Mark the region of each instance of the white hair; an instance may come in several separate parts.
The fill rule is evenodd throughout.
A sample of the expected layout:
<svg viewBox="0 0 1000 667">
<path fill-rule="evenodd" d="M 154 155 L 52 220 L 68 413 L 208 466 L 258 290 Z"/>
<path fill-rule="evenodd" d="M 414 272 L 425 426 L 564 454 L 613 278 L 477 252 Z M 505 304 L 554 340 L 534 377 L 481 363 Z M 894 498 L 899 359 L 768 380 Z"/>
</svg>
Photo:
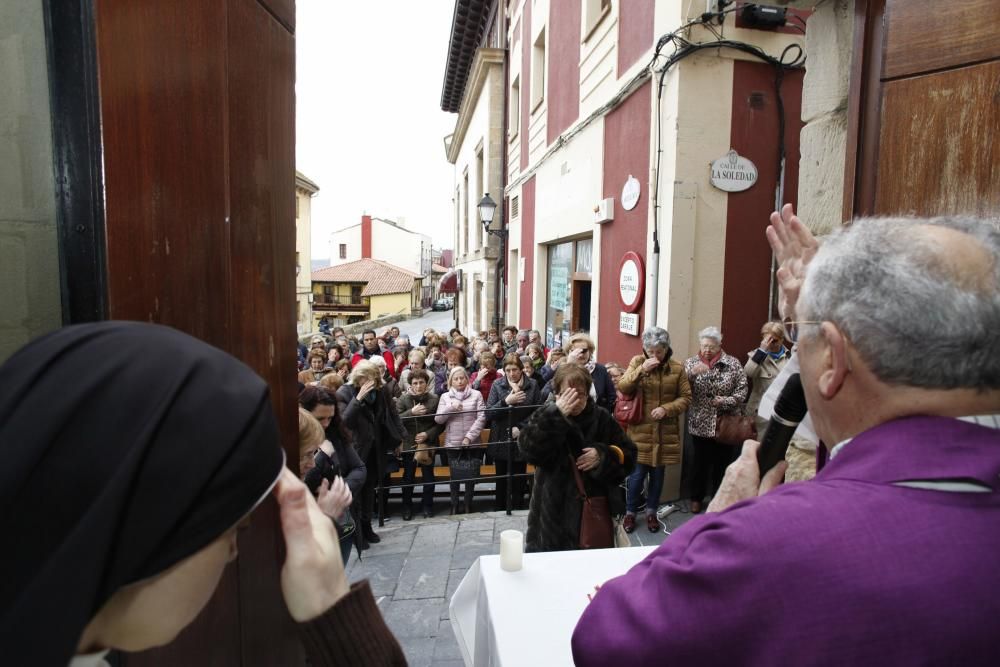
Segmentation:
<svg viewBox="0 0 1000 667">
<path fill-rule="evenodd" d="M 649 327 L 642 333 L 642 346 L 644 350 L 659 347 L 665 350 L 670 349 L 671 343 L 669 334 L 665 329 L 658 327 Z"/>
<path fill-rule="evenodd" d="M 942 389 L 963 388 L 1000 389 L 1000 223 L 963 216 L 926 219 L 908 218 L 859 219 L 826 239 L 809 265 L 797 306 L 797 320 L 830 321 L 846 335 L 875 376 L 887 384 Z M 985 276 L 961 271 L 962 258 L 949 258 L 939 242 L 921 226 L 945 227 L 969 235 L 992 257 L 992 268 Z M 802 336 L 815 334 L 817 327 L 802 327 Z"/>
<path fill-rule="evenodd" d="M 699 341 L 704 338 L 715 340 L 717 343 L 721 344 L 723 336 L 718 327 L 710 326 L 701 330 L 698 334 Z"/>
</svg>

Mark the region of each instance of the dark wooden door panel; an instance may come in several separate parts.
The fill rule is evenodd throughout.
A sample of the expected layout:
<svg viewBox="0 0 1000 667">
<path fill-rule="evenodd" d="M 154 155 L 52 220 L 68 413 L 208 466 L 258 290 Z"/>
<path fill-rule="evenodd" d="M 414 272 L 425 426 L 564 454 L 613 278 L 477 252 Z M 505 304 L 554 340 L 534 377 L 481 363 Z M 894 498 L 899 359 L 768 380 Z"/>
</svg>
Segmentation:
<svg viewBox="0 0 1000 667">
<path fill-rule="evenodd" d="M 134 2 L 127 0 L 101 0 L 96 3 L 97 42 L 104 149 L 109 314 L 112 318 L 153 321 L 174 326 L 220 347 L 229 348 L 228 241 L 226 226 L 225 108 L 222 96 L 226 83 L 225 7 L 224 3 Z"/>
<path fill-rule="evenodd" d="M 876 211 L 888 213 L 911 213 L 925 216 L 960 213 L 995 215 L 1000 208 L 1000 60 L 934 74 L 888 82 L 884 86 L 879 150 Z"/>
<path fill-rule="evenodd" d="M 1000 3 L 996 0 L 964 0 L 958 3 L 941 2 L 941 0 L 891 0 L 886 7 L 886 30 L 883 78 L 894 78 L 953 67 L 1000 57 Z"/>
<path fill-rule="evenodd" d="M 233 351 L 268 380 L 289 462 L 297 463 L 296 329 L 295 294 L 294 37 L 255 0 L 229 0 L 228 28 L 229 40 L 229 122 L 232 300 Z M 274 600 L 275 604 L 242 604 L 240 609 L 242 664 L 262 666 L 304 664 L 302 650 L 279 590 L 280 530 L 276 505 L 270 500 L 255 513 L 252 527 L 241 537 L 240 588 L 243 599 Z"/>
<path fill-rule="evenodd" d="M 234 140 L 230 142 L 231 240 L 233 325 L 241 334 L 233 340 L 232 351 L 268 379 L 279 416 L 289 461 L 297 461 L 297 416 L 295 284 L 294 39 L 273 17 L 252 0 L 230 0 L 229 31 L 232 36 L 229 55 L 229 128 Z"/>
<path fill-rule="evenodd" d="M 295 0 L 256 0 L 265 8 L 284 26 L 293 34 L 295 30 Z"/>
</svg>

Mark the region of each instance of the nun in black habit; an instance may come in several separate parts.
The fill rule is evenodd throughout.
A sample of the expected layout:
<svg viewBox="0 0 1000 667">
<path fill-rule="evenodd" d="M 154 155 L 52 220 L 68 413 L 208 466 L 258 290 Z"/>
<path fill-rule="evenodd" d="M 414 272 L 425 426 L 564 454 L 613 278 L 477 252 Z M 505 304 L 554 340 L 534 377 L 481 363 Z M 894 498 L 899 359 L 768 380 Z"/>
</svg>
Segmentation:
<svg viewBox="0 0 1000 667">
<path fill-rule="evenodd" d="M 5 664 L 32 665 L 103 664 L 102 654 L 109 649 L 136 651 L 169 643 L 199 612 L 211 596 L 227 563 L 237 557 L 236 527 L 272 491 L 279 502 L 287 555 L 280 579 L 284 596 L 313 664 L 405 664 L 400 648 L 385 626 L 366 584 L 347 586 L 334 530 L 302 483 L 286 467 L 266 383 L 237 359 L 192 337 L 163 326 L 121 321 L 66 327 L 29 343 L 0 367 L 0 531 L 0 656 Z"/>
</svg>

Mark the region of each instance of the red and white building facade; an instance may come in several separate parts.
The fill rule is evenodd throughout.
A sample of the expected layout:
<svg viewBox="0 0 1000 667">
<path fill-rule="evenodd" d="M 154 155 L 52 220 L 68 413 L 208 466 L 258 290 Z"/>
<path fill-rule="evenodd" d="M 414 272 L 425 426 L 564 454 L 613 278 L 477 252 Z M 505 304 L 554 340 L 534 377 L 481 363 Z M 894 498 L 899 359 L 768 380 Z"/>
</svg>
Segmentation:
<svg viewBox="0 0 1000 667">
<path fill-rule="evenodd" d="M 778 116 L 774 66 L 737 51 L 713 48 L 697 52 L 672 66 L 658 95 L 658 74 L 646 76 L 658 37 L 676 30 L 705 11 L 705 3 L 643 0 L 515 0 L 498 6 L 506 21 L 506 172 L 501 210 L 508 230 L 503 308 L 507 322 L 541 330 L 550 346 L 577 330 L 587 330 L 596 341 L 598 360 L 624 362 L 641 351 L 639 334 L 652 323 L 670 331 L 676 357 L 691 355 L 697 348 L 696 332 L 709 325 L 721 326 L 726 350 L 740 358 L 759 342 L 759 329 L 771 313 L 771 255 L 763 233 L 777 197 L 795 203 L 797 191 L 802 70 L 784 72 L 780 91 L 785 113 L 785 170 L 778 194 Z M 788 45 L 802 42 L 801 30 L 762 31 L 738 27 L 732 13 L 717 29 L 728 39 L 749 43 L 777 58 Z M 722 159 L 726 165 L 731 150 L 757 167 L 757 182 L 742 192 L 726 192 L 712 183 L 712 162 Z M 680 34 L 692 43 L 717 39 L 710 31 L 698 25 Z M 639 267 L 639 286 L 627 278 Z M 654 229 L 660 253 L 654 253 Z"/>
<path fill-rule="evenodd" d="M 722 327 L 725 347 L 739 358 L 758 343 L 760 326 L 769 318 L 771 255 L 763 233 L 776 198 L 778 129 L 773 66 L 734 51 L 708 49 L 678 62 L 667 75 L 657 106 L 657 74 L 628 87 L 652 62 L 655 42 L 705 10 L 705 4 L 640 0 L 561 2 L 554 0 L 517 0 L 509 6 L 508 124 L 506 198 L 509 230 L 507 306 L 521 327 L 539 329 L 552 345 L 576 330 L 588 330 L 597 342 L 598 359 L 625 362 L 640 351 L 639 333 L 652 323 L 669 330 L 676 356 L 693 354 L 698 330 L 710 325 Z M 794 202 L 797 190 L 799 118 L 802 72 L 785 72 L 782 82 L 786 144 L 784 200 Z M 732 150 L 755 164 L 759 178 L 748 191 L 728 193 L 710 184 L 711 164 Z M 801 41 L 800 33 L 740 29 L 730 15 L 721 28 L 726 38 L 750 43 L 777 57 L 788 44 Z M 642 272 L 641 285 L 620 285 L 626 254 L 634 252 Z M 715 39 L 704 27 L 694 27 L 685 35 L 690 42 Z M 659 256 L 654 254 L 654 191 L 657 187 Z M 661 116 L 657 146 L 656 108 Z M 633 309 L 638 317 L 621 317 Z"/>
</svg>

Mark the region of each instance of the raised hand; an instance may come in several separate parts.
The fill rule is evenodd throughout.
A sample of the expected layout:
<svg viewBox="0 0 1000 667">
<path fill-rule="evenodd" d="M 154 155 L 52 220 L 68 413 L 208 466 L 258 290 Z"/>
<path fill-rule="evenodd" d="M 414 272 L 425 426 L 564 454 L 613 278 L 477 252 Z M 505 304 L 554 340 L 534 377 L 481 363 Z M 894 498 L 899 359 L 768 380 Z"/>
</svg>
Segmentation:
<svg viewBox="0 0 1000 667">
<path fill-rule="evenodd" d="M 333 522 L 322 512 L 305 485 L 286 467 L 273 491 L 280 508 L 280 517 L 286 548 L 286 559 L 281 571 L 281 587 L 290 614 L 298 623 L 317 618 L 350 591 L 345 574 L 339 545 Z"/>
<path fill-rule="evenodd" d="M 770 217 L 770 225 L 766 230 L 767 239 L 774 252 L 778 268 L 776 276 L 779 284 L 779 313 L 783 319 L 795 319 L 795 309 L 808 264 L 815 255 L 819 247 L 818 241 L 795 214 L 791 204 L 785 204 L 779 212 L 772 213 Z"/>
<path fill-rule="evenodd" d="M 327 479 L 323 479 L 317 494 L 317 503 L 324 514 L 336 520 L 340 520 L 352 501 L 352 493 L 342 478 L 338 475 L 331 486 Z"/>
<path fill-rule="evenodd" d="M 572 387 L 567 387 L 556 397 L 556 404 L 561 413 L 566 417 L 573 416 L 579 413 L 580 409 L 585 401 L 581 396 L 579 391 Z"/>
<path fill-rule="evenodd" d="M 369 380 L 362 385 L 357 394 L 357 400 L 361 401 L 371 392 L 375 389 L 375 383 L 373 380 Z"/>
</svg>

